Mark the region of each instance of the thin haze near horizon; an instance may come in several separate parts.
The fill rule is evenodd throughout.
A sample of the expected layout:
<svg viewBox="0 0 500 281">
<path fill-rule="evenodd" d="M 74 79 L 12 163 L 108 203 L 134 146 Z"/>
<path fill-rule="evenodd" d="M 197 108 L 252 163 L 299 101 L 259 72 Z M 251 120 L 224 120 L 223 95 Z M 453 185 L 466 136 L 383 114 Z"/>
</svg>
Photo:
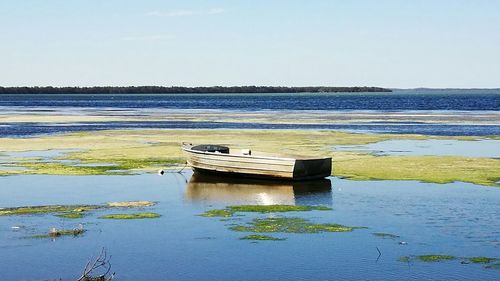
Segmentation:
<svg viewBox="0 0 500 281">
<path fill-rule="evenodd" d="M 375 86 L 397 88 L 430 87 L 439 88 L 500 88 L 500 1 L 476 0 L 426 0 L 418 1 L 396 0 L 363 1 L 327 0 L 308 1 L 280 0 L 226 1 L 94 0 L 37 0 L 9 1 L 0 1 L 0 86 L 127 86 L 131 85 L 186 86 L 208 86 L 259 85 L 282 86 Z"/>
</svg>

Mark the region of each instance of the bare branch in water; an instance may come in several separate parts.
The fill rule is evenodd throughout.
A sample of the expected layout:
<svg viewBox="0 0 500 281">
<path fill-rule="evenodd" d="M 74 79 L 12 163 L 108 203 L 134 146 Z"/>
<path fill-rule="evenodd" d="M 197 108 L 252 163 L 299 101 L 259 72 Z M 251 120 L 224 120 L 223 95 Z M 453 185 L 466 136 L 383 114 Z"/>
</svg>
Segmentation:
<svg viewBox="0 0 500 281">
<path fill-rule="evenodd" d="M 81 276 L 76 281 L 109 281 L 114 279 L 115 274 L 114 272 L 110 274 L 111 268 L 111 264 L 110 262 L 111 256 L 107 257 L 107 252 L 105 248 L 102 248 L 100 255 L 97 258 L 89 260 L 85 267 Z"/>
</svg>

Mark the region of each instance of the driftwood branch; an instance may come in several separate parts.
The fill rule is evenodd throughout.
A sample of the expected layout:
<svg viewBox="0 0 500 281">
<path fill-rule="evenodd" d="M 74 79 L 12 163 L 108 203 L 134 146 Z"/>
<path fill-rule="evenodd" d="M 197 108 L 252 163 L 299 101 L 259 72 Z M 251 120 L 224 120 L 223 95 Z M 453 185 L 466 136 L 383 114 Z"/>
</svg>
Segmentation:
<svg viewBox="0 0 500 281">
<path fill-rule="evenodd" d="M 114 279 L 115 273 L 110 274 L 111 270 L 111 264 L 110 262 L 111 256 L 108 257 L 106 249 L 102 248 L 101 252 L 97 258 L 89 260 L 85 267 L 81 276 L 76 281 L 109 281 Z"/>
</svg>

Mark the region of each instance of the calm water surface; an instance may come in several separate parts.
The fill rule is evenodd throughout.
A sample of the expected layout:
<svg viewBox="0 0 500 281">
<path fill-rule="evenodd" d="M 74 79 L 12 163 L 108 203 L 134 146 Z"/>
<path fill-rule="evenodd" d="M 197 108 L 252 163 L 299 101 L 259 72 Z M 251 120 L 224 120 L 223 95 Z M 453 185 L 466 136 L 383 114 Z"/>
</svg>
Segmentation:
<svg viewBox="0 0 500 281">
<path fill-rule="evenodd" d="M 182 175 L 90 176 L 16 176 L 0 178 L 0 206 L 38 205 L 43 204 L 98 204 L 112 201 L 139 200 L 158 201 L 157 205 L 146 210 L 163 214 L 159 219 L 127 221 L 103 221 L 95 218 L 110 211 L 96 212 L 79 220 L 66 220 L 49 215 L 43 216 L 0 217 L 0 280 L 40 280 L 60 278 L 74 280 L 91 255 L 96 255 L 103 246 L 112 254 L 112 267 L 120 280 L 403 280 L 499 280 L 500 271 L 473 264 L 464 265 L 457 261 L 434 263 L 413 262 L 409 264 L 397 261 L 401 255 L 448 254 L 458 256 L 481 256 L 499 257 L 500 231 L 498 216 L 500 212 L 500 192 L 498 188 L 459 183 L 441 185 L 406 181 L 352 181 L 335 178 L 325 181 L 306 184 L 268 183 L 250 181 L 238 182 L 202 177 L 193 177 L 189 171 Z M 197 216 L 209 209 L 225 207 L 230 204 L 278 204 L 319 204 L 332 206 L 335 210 L 279 214 L 279 216 L 298 216 L 317 222 L 369 227 L 348 233 L 297 234 L 273 234 L 278 237 L 286 237 L 287 241 L 263 241 L 255 243 L 238 239 L 247 234 L 230 231 L 228 227 L 233 223 L 244 223 L 255 217 L 278 216 L 277 214 L 248 214 L 229 221 Z M 51 227 L 70 228 L 75 227 L 82 222 L 88 231 L 81 237 L 50 240 L 22 238 L 37 233 L 45 233 Z M 398 239 L 383 239 L 373 236 L 371 232 L 384 232 L 400 235 Z M 14 231 L 11 226 L 23 226 L 19 231 Z M 379 258 L 376 246 L 383 253 Z M 399 245 L 403 240 L 408 245 Z"/>
<path fill-rule="evenodd" d="M 392 140 L 384 141 L 363 145 L 354 145 L 334 146 L 333 150 L 346 151 L 365 152 L 381 156 L 386 155 L 411 156 L 454 156 L 477 157 L 500 158 L 500 141 L 491 139 L 485 140 L 466 141 L 448 140 L 438 140 L 432 139 L 430 140 Z"/>
<path fill-rule="evenodd" d="M 125 95 L 0 95 L 0 116 L 24 113 L 43 115 L 61 114 L 67 115 L 130 116 L 140 117 L 157 116 L 169 116 L 173 113 L 185 112 L 194 116 L 198 113 L 212 112 L 226 115 L 223 122 L 216 119 L 206 120 L 162 120 L 95 122 L 20 122 L 12 123 L 0 121 L 0 137 L 21 137 L 48 134 L 94 130 L 147 128 L 154 129 L 180 128 L 189 129 L 311 129 L 338 130 L 379 133 L 442 135 L 472 135 L 477 136 L 500 135 L 500 90 L 396 90 L 391 93 L 314 93 L 292 94 L 240 94 L 224 95 L 218 94 L 196 95 L 187 94 Z M 315 114 L 316 117 L 334 112 L 346 113 L 344 120 L 305 124 L 295 123 L 243 122 L 234 116 L 239 113 L 248 114 L 249 112 L 264 113 L 273 118 L 285 115 L 297 115 L 307 113 Z M 384 117 L 389 113 L 400 112 L 402 116 L 398 120 L 380 121 L 350 122 L 348 113 L 368 112 L 375 116 Z M 466 119 L 437 123 L 432 120 L 414 120 L 415 113 L 433 116 L 437 113 L 447 115 L 464 117 Z M 483 122 L 474 122 L 479 118 Z"/>
<path fill-rule="evenodd" d="M 310 93 L 280 94 L 166 94 L 112 95 L 0 95 L 0 106 L 26 106 L 49 107 L 104 107 L 127 108 L 173 108 L 196 109 L 221 109 L 270 110 L 405 110 L 498 110 L 500 106 L 500 90 L 395 90 L 388 93 Z"/>
</svg>

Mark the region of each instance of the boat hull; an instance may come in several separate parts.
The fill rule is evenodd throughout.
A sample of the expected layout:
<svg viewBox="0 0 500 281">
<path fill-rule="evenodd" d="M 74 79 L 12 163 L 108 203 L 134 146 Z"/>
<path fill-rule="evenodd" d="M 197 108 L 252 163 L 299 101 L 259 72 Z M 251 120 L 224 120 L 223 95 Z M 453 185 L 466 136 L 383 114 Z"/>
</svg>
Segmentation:
<svg viewBox="0 0 500 281">
<path fill-rule="evenodd" d="M 196 171 L 203 173 L 208 173 L 256 178 L 271 178 L 289 180 L 307 180 L 323 178 L 331 175 L 332 163 L 331 158 L 308 159 L 298 159 L 282 157 L 264 157 L 245 155 L 226 154 L 191 150 L 183 147 L 187 159 L 187 163 Z"/>
</svg>

